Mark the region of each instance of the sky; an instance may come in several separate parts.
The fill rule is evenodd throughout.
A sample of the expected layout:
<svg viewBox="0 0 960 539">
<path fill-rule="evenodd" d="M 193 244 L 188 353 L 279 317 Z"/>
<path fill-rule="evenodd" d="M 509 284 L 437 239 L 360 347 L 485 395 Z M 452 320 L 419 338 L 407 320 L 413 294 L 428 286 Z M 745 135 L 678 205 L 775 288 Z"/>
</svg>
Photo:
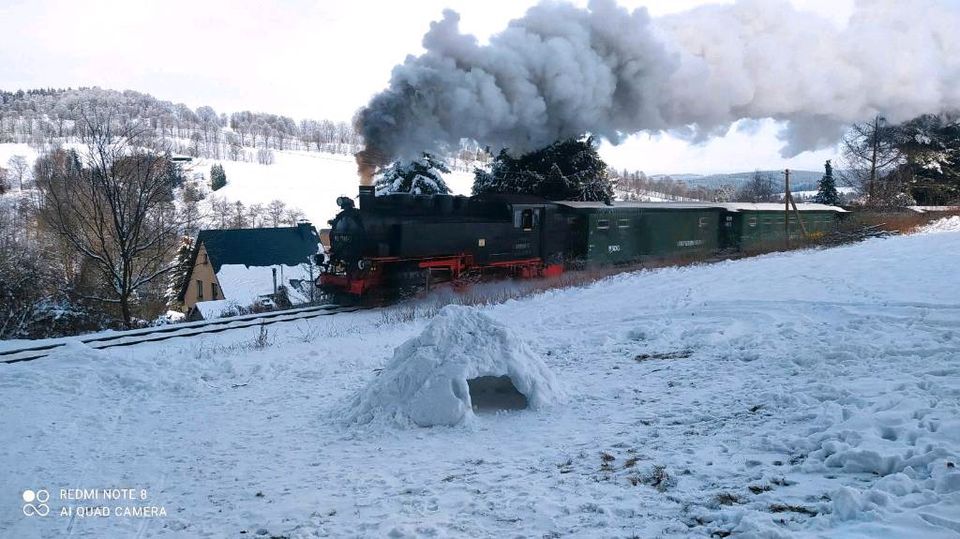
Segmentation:
<svg viewBox="0 0 960 539">
<path fill-rule="evenodd" d="M 211 105 L 219 112 L 254 110 L 305 118 L 347 120 L 388 82 L 393 66 L 422 51 L 421 40 L 431 21 L 439 19 L 443 9 L 450 8 L 461 14 L 461 28 L 483 40 L 496 33 L 534 4 L 536 0 L 420 0 L 407 2 L 363 0 L 340 1 L 294 0 L 267 2 L 255 0 L 0 0 L 0 89 L 11 90 L 40 87 L 95 86 L 120 90 L 131 89 L 190 106 Z M 835 149 L 807 152 L 787 161 L 779 156 L 778 123 L 768 121 L 734 125 L 727 135 L 695 146 L 665 134 L 633 136 L 617 147 L 605 143 L 600 152 L 611 166 L 654 173 L 700 173 L 785 168 L 820 170 L 825 159 L 835 158 Z M 814 11 L 839 27 L 845 24 L 855 0 L 790 0 L 799 8 Z M 678 12 L 718 0 L 618 0 L 629 8 L 644 6 L 655 16 Z"/>
</svg>

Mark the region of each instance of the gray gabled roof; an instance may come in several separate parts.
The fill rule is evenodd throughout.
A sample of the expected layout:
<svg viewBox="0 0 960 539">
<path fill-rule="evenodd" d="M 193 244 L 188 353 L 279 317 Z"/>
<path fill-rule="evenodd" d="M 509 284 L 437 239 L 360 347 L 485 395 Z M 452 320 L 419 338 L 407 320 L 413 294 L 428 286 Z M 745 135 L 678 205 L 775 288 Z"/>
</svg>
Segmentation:
<svg viewBox="0 0 960 539">
<path fill-rule="evenodd" d="M 313 226 L 307 223 L 294 227 L 241 229 L 203 230 L 198 234 L 196 245 L 204 245 L 215 273 L 223 264 L 239 264 L 250 266 L 295 265 L 306 262 L 311 255 L 318 252 L 319 235 Z"/>
<path fill-rule="evenodd" d="M 294 227 L 213 230 L 200 230 L 191 257 L 191 268 L 195 265 L 200 246 L 204 246 L 215 274 L 224 265 L 267 266 L 281 265 L 294 266 L 309 261 L 309 257 L 318 252 L 319 235 L 314 227 L 309 223 L 302 223 Z M 189 281 L 186 279 L 178 297 L 182 301 Z"/>
</svg>

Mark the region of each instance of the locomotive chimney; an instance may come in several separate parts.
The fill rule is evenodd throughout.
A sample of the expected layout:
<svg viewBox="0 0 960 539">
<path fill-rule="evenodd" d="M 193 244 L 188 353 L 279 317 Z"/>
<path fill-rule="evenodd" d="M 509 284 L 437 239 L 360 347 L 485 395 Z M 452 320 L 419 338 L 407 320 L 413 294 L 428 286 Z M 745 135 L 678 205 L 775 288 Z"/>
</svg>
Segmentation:
<svg viewBox="0 0 960 539">
<path fill-rule="evenodd" d="M 374 205 L 375 189 L 374 185 L 361 185 L 359 188 L 359 195 L 358 199 L 360 208 L 372 209 Z"/>
</svg>

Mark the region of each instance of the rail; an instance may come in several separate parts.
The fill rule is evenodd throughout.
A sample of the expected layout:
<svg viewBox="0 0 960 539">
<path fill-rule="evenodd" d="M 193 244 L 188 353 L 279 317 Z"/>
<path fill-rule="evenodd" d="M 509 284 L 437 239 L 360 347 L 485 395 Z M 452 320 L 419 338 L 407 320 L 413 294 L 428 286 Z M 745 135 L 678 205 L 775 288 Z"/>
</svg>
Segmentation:
<svg viewBox="0 0 960 539">
<path fill-rule="evenodd" d="M 0 350 L 0 363 L 14 363 L 39 359 L 72 342 L 79 342 L 98 349 L 127 346 L 176 338 L 218 333 L 230 330 L 299 320 L 303 320 L 361 310 L 366 307 L 343 307 L 331 304 L 254 314 L 242 315 L 211 320 L 176 324 L 166 326 L 117 332 L 105 335 L 94 335 L 87 337 L 73 337 L 60 339 L 47 343 Z"/>
</svg>

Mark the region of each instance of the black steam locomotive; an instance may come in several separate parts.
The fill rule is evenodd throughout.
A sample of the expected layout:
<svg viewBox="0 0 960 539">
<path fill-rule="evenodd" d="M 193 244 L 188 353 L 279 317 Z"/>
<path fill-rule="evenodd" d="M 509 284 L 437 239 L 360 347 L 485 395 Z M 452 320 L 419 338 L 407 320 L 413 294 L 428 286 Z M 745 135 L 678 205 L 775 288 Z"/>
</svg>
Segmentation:
<svg viewBox="0 0 960 539">
<path fill-rule="evenodd" d="M 337 199 L 342 211 L 331 222 L 329 257 L 321 261 L 323 269 L 317 283 L 323 291 L 342 297 L 369 297 L 375 293 L 427 287 L 438 281 L 470 282 L 475 277 L 492 274 L 519 277 L 557 276 L 570 266 L 623 264 L 654 259 L 696 260 L 723 251 L 762 252 L 799 238 L 816 238 L 833 230 L 844 209 L 816 204 L 798 204 L 794 212 L 785 212 L 783 204 L 670 203 L 549 201 L 526 195 L 492 194 L 473 196 L 395 194 L 375 197 L 374 187 L 361 187 L 358 209 L 348 197 Z"/>
<path fill-rule="evenodd" d="M 329 256 L 317 283 L 325 292 L 364 296 L 375 290 L 396 290 L 411 286 L 429 286 L 433 282 L 455 280 L 468 276 L 494 274 L 527 277 L 559 275 L 563 271 L 566 221 L 556 204 L 534 197 L 519 195 L 487 195 L 472 197 L 445 195 L 421 195 L 399 194 L 376 197 L 373 186 L 360 188 L 359 210 L 350 198 L 342 197 L 337 201 L 341 211 L 331 223 Z"/>
</svg>

